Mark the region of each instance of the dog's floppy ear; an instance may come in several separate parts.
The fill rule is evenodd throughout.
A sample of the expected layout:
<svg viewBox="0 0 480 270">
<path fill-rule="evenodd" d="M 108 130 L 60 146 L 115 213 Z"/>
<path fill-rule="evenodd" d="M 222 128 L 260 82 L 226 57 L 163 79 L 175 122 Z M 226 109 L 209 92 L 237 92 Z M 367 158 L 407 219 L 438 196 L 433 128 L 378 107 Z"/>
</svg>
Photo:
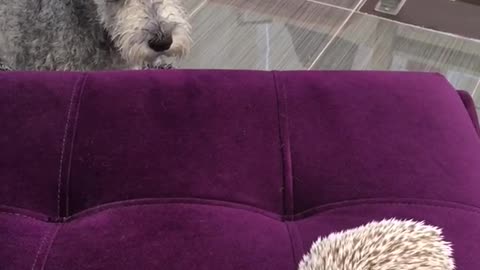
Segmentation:
<svg viewBox="0 0 480 270">
<path fill-rule="evenodd" d="M 452 253 L 451 243 L 444 241 L 441 229 L 419 222 L 391 219 L 378 222 L 373 222 L 357 228 L 337 233 L 333 233 L 324 238 L 319 238 L 313 245 L 309 253 L 305 255 L 299 266 L 299 270 L 361 270 L 365 269 L 374 270 L 451 270 L 455 269 Z"/>
</svg>

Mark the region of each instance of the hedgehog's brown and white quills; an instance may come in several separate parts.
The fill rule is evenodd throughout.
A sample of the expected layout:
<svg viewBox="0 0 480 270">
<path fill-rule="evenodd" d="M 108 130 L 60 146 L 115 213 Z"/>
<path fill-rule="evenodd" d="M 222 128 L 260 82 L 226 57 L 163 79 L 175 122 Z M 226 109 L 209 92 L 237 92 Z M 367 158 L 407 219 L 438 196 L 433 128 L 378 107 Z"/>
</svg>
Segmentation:
<svg viewBox="0 0 480 270">
<path fill-rule="evenodd" d="M 299 266 L 299 270 L 451 270 L 455 269 L 451 244 L 444 240 L 441 229 L 419 222 L 408 220 L 404 221 L 395 219 L 390 219 L 377 222 L 372 222 L 363 226 L 337 233 L 333 233 L 324 238 L 320 238 L 313 244 L 309 253 L 304 256 Z"/>
</svg>

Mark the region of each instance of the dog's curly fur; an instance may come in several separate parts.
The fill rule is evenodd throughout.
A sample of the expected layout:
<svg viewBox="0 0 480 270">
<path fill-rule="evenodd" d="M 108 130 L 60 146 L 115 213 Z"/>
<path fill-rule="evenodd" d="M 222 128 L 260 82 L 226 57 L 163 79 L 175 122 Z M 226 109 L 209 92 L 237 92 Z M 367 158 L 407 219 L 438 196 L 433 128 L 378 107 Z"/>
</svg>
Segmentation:
<svg viewBox="0 0 480 270">
<path fill-rule="evenodd" d="M 139 69 L 148 66 L 157 66 L 163 64 L 166 57 L 180 57 L 186 54 L 190 47 L 190 26 L 187 20 L 187 15 L 178 0 L 15 0 L 0 1 L 0 64 L 15 70 L 92 70 L 115 69 Z M 157 35 L 171 35 L 173 42 L 169 50 L 161 52 L 156 52 L 149 47 L 148 42 Z"/>
<path fill-rule="evenodd" d="M 433 226 L 426 225 L 422 222 L 406 221 L 391 219 L 378 222 L 373 222 L 360 227 L 342 232 L 332 234 L 324 238 L 321 238 L 313 244 L 309 254 L 305 255 L 299 266 L 299 270 L 400 270 L 451 270 L 455 269 L 452 253 L 451 244 L 444 241 L 441 230 Z"/>
</svg>

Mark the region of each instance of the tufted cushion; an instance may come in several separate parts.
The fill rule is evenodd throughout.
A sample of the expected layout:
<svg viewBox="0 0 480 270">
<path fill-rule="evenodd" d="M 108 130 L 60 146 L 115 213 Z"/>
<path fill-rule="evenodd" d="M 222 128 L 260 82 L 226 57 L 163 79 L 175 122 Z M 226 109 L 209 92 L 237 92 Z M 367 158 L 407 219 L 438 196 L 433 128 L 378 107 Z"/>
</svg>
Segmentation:
<svg viewBox="0 0 480 270">
<path fill-rule="evenodd" d="M 175 71 L 78 73 L 0 73 L 0 269 L 179 269 L 258 269 L 293 270 L 314 241 L 320 236 L 386 218 L 423 220 L 444 230 L 445 239 L 453 244 L 458 270 L 480 270 L 480 215 L 480 142 L 470 97 L 462 93 L 458 94 L 442 76 L 436 74 L 368 72 L 266 72 L 244 71 Z"/>
</svg>

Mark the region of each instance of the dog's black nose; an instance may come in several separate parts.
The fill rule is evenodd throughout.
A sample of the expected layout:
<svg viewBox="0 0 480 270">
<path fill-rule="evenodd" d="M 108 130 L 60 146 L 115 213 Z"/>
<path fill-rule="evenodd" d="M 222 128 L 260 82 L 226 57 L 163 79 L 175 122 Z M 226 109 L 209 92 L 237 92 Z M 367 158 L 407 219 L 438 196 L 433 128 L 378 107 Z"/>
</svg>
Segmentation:
<svg viewBox="0 0 480 270">
<path fill-rule="evenodd" d="M 155 37 L 149 40 L 148 44 L 151 49 L 157 52 L 165 51 L 169 49 L 173 42 L 172 36 L 170 35 L 156 35 Z"/>
</svg>

